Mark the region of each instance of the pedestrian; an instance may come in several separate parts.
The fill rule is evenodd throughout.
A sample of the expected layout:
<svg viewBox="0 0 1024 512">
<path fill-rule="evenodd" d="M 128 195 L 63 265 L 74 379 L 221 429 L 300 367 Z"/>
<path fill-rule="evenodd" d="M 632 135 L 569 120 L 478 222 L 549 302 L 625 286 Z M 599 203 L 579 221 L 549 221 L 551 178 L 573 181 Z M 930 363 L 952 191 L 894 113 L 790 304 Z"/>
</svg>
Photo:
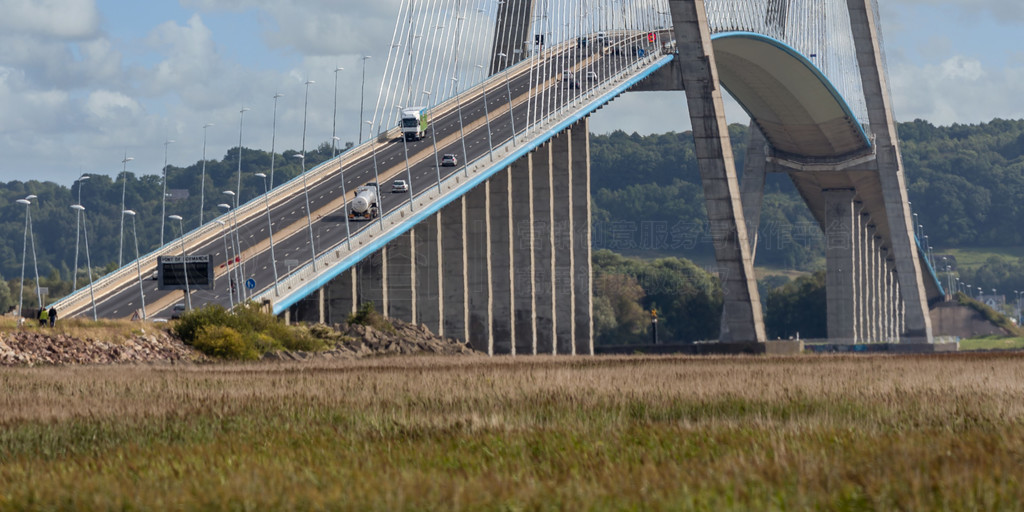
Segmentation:
<svg viewBox="0 0 1024 512">
<path fill-rule="evenodd" d="M 47 325 L 48 321 L 48 311 L 44 308 L 40 307 L 39 318 L 39 322 L 40 326 L 44 327 Z"/>
<path fill-rule="evenodd" d="M 55 307 L 56 306 L 51 306 L 51 307 L 48 312 L 49 321 L 49 325 L 51 328 L 55 326 L 55 323 L 57 319 L 57 311 Z"/>
</svg>

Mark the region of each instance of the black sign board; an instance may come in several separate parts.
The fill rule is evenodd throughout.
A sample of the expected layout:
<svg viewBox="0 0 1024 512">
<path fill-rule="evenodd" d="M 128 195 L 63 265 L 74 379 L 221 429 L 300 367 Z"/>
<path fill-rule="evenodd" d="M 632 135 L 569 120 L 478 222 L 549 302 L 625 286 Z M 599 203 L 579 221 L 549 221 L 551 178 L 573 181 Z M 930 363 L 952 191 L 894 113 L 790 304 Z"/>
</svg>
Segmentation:
<svg viewBox="0 0 1024 512">
<path fill-rule="evenodd" d="M 182 256 L 158 256 L 158 290 L 182 290 L 186 289 L 185 269 L 187 269 L 187 286 L 189 290 L 208 289 L 214 289 L 214 268 L 211 264 L 211 255 L 189 255 L 183 264 Z"/>
</svg>

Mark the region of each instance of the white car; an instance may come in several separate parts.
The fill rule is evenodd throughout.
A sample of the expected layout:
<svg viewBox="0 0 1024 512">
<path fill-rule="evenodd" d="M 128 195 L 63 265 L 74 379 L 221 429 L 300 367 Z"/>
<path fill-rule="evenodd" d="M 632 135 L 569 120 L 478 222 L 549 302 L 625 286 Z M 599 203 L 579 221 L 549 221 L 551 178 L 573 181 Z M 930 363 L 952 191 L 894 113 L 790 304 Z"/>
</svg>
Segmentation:
<svg viewBox="0 0 1024 512">
<path fill-rule="evenodd" d="M 457 157 L 453 154 L 443 154 L 441 161 L 441 166 L 453 166 L 453 167 L 457 165 Z"/>
<path fill-rule="evenodd" d="M 392 193 L 400 193 L 409 191 L 409 187 L 408 183 L 404 180 L 394 180 L 392 186 Z"/>
</svg>

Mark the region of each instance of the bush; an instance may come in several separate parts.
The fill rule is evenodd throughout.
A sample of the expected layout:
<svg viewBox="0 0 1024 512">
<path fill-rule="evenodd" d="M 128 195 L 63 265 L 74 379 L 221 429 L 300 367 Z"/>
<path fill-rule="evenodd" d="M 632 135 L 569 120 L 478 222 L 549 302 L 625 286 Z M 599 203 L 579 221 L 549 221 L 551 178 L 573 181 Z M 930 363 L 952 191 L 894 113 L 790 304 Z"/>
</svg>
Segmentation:
<svg viewBox="0 0 1024 512">
<path fill-rule="evenodd" d="M 217 325 L 207 325 L 199 328 L 193 346 L 205 354 L 214 357 L 228 359 L 251 360 L 258 359 L 260 355 L 253 345 L 246 342 L 242 335 L 230 327 Z"/>
<path fill-rule="evenodd" d="M 378 330 L 390 333 L 395 333 L 396 331 L 393 325 L 380 314 L 375 311 L 375 305 L 371 302 L 365 302 L 359 307 L 358 311 L 350 315 L 348 319 L 348 323 L 368 326 Z"/>
<path fill-rule="evenodd" d="M 306 329 L 284 325 L 278 318 L 250 302 L 238 306 L 231 313 L 218 304 L 208 305 L 203 308 L 185 313 L 175 324 L 174 331 L 184 342 L 211 356 L 238 359 L 255 359 L 266 353 L 278 350 L 313 351 L 325 349 L 325 343 L 311 335 Z M 214 326 L 222 329 L 209 330 Z"/>
</svg>

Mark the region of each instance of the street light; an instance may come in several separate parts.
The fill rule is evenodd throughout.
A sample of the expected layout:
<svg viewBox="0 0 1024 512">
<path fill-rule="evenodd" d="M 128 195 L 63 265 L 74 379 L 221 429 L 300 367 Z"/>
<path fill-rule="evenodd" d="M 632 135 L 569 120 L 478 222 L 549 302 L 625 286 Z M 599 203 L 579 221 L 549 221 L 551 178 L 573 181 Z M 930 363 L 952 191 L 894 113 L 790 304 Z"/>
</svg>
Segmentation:
<svg viewBox="0 0 1024 512">
<path fill-rule="evenodd" d="M 226 223 L 218 219 L 213 220 L 222 227 L 222 238 L 224 250 L 225 262 L 225 274 L 227 275 L 229 282 L 228 287 L 230 308 L 233 309 L 234 304 L 232 284 L 234 280 L 231 275 L 230 256 L 228 249 Z M 219 207 L 223 207 L 230 208 L 230 205 L 224 204 L 220 204 Z"/>
<path fill-rule="evenodd" d="M 234 244 L 235 262 L 235 270 L 234 275 L 236 283 L 236 294 L 240 305 L 243 301 L 242 280 L 243 274 L 241 269 L 242 261 L 241 256 L 240 241 L 237 222 L 237 208 L 229 204 L 223 204 L 217 205 L 222 208 L 227 208 L 231 217 L 233 234 L 232 239 Z M 236 193 L 227 189 L 224 194 L 234 198 Z"/>
<path fill-rule="evenodd" d="M 179 222 L 180 232 L 180 238 L 182 253 L 182 266 L 185 284 L 186 309 L 190 311 L 192 308 L 190 296 L 190 292 L 187 273 L 187 256 L 185 250 L 184 237 L 183 220 L 181 216 L 177 215 L 171 215 L 167 218 L 171 220 L 176 220 Z"/>
<path fill-rule="evenodd" d="M 270 244 L 270 249 L 272 261 L 272 265 L 274 274 L 274 284 L 275 294 L 278 294 L 278 275 L 276 267 L 276 259 L 274 250 L 274 246 L 272 226 L 271 213 L 269 203 L 269 190 L 267 186 L 267 175 L 263 173 L 256 173 L 255 176 L 261 178 L 263 182 L 265 190 L 264 196 L 268 222 L 268 232 Z"/>
<path fill-rule="evenodd" d="M 139 288 L 142 314 L 141 317 L 143 321 L 147 319 L 145 299 L 141 269 L 141 264 L 138 246 L 137 234 L 135 221 L 136 211 L 130 210 L 122 210 L 122 216 L 129 215 L 132 219 L 133 236 L 135 245 L 136 259 L 136 264 Z"/>
<path fill-rule="evenodd" d="M 412 182 L 408 151 L 408 138 L 403 135 L 402 138 L 404 155 L 405 157 L 405 168 L 407 175 L 407 191 L 409 198 L 411 211 L 415 211 L 415 207 L 413 199 Z M 395 107 L 400 113 L 403 109 L 403 107 L 399 105 L 395 105 Z M 378 196 L 380 191 L 380 183 L 378 183 Z"/>
<path fill-rule="evenodd" d="M 23 247 L 23 261 L 21 279 L 21 286 L 19 296 L 19 318 L 23 318 L 23 304 L 24 278 L 27 256 L 27 249 L 30 239 L 31 241 L 36 279 L 37 295 L 40 301 L 40 307 L 42 307 L 41 299 L 41 295 L 39 291 L 38 269 L 34 244 L 34 236 L 30 237 L 31 233 L 31 219 L 30 210 L 31 200 L 36 198 L 36 195 L 29 195 L 22 199 L 16 200 L 16 203 L 25 205 L 26 209 L 25 224 Z"/>
<path fill-rule="evenodd" d="M 504 62 L 503 66 L 505 77 L 509 108 L 510 119 L 512 134 L 513 144 L 516 144 L 516 132 L 514 123 L 513 102 L 508 71 L 507 54 L 503 53 L 498 53 L 497 55 L 502 58 Z"/>
<path fill-rule="evenodd" d="M 338 139 L 336 135 L 337 101 L 338 72 L 345 68 L 337 67 L 334 71 L 335 76 L 334 85 L 334 104 L 333 113 L 332 136 L 332 159 L 334 159 L 336 155 L 336 144 Z"/>
<path fill-rule="evenodd" d="M 81 224 L 81 216 L 80 212 L 76 211 L 76 244 L 74 264 L 73 283 L 73 290 L 77 290 L 77 275 L 78 267 L 79 245 L 79 234 L 81 230 L 80 226 Z M 78 204 L 82 204 L 81 197 L 81 191 L 85 181 L 87 181 L 90 177 L 84 174 L 75 181 L 78 183 Z"/>
<path fill-rule="evenodd" d="M 125 201 L 127 177 L 126 168 L 126 163 L 135 159 L 132 157 L 127 157 L 127 153 L 126 151 L 122 162 L 123 166 L 122 171 L 123 178 L 121 210 L 125 210 Z M 120 268 L 123 249 L 123 234 L 124 230 L 123 217 L 122 215 L 120 230 L 120 241 L 121 239 L 119 250 L 119 262 L 118 266 Z"/>
<path fill-rule="evenodd" d="M 464 158 L 463 165 L 466 174 L 468 177 L 468 154 L 465 143 L 464 126 L 461 107 L 460 92 L 457 77 L 451 77 L 451 80 L 454 84 L 456 95 L 458 115 L 459 116 L 460 136 L 460 140 L 462 145 Z"/>
<path fill-rule="evenodd" d="M 176 141 L 172 140 L 166 140 L 164 144 L 165 146 L 165 154 L 163 170 L 163 190 L 162 201 L 161 224 L 161 236 L 160 247 L 163 247 L 165 238 L 164 237 L 164 228 L 165 224 L 164 221 L 167 190 L 167 166 L 168 146 Z M 119 262 L 118 267 L 121 267 L 122 260 L 121 259 L 121 254 L 119 251 Z M 122 217 L 122 252 L 123 250 L 123 215 Z"/>
<path fill-rule="evenodd" d="M 313 233 L 311 225 L 311 213 L 306 179 L 304 154 L 296 154 L 292 156 L 301 160 L 301 173 L 303 184 L 303 188 L 306 206 L 308 232 L 309 232 L 311 248 L 312 262 L 314 273 L 316 270 L 316 256 Z"/>
<path fill-rule="evenodd" d="M 438 154 L 436 138 L 436 133 L 434 129 L 430 130 L 432 138 L 434 153 L 435 164 L 435 168 L 437 179 L 438 194 L 442 193 L 441 192 L 441 186 L 440 165 L 438 159 Z M 430 104 L 431 91 L 424 90 L 423 94 L 427 95 L 428 99 L 428 104 Z"/>
<path fill-rule="evenodd" d="M 486 78 L 481 82 L 481 86 L 484 104 L 485 116 L 485 121 L 488 138 L 490 160 L 493 161 L 493 147 L 489 117 L 489 110 L 487 102 Z M 483 73 L 484 66 L 480 64 L 476 64 L 475 67 L 479 68 Z"/>
<path fill-rule="evenodd" d="M 312 261 L 312 265 L 315 273 L 317 269 L 316 262 L 316 253 L 313 232 L 311 225 L 311 211 L 307 184 L 305 160 L 305 147 L 308 104 L 308 94 L 309 86 L 316 82 L 308 79 L 305 83 L 303 126 L 301 144 L 301 153 L 293 156 L 301 159 L 301 171 L 303 183 L 303 188 L 306 206 L 307 218 L 307 224 L 310 238 Z"/>
<path fill-rule="evenodd" d="M 203 226 L 203 214 L 205 194 L 205 172 L 207 160 L 206 158 L 207 138 L 207 129 L 214 125 L 211 123 L 207 123 L 203 125 L 204 136 L 203 143 L 202 167 L 201 190 L 201 202 L 199 216 L 199 226 Z M 133 221 L 134 223 L 134 216 Z"/>
<path fill-rule="evenodd" d="M 95 298 L 93 288 L 93 281 L 91 271 L 91 261 L 89 253 L 88 239 L 85 215 L 85 208 L 79 204 L 71 205 L 72 208 L 79 212 L 82 217 L 83 238 L 85 239 L 85 244 L 87 259 L 88 274 L 90 283 L 89 288 L 94 321 L 98 320 Z"/>
<path fill-rule="evenodd" d="M 249 111 L 249 107 L 243 107 L 240 111 L 239 138 L 238 149 L 237 183 L 235 199 L 234 204 L 234 208 L 237 209 L 239 203 L 240 195 L 241 173 L 242 151 L 242 125 L 244 117 L 244 112 Z M 237 238 L 237 231 L 236 236 Z"/>
<path fill-rule="evenodd" d="M 370 59 L 370 56 L 362 56 L 362 80 L 360 100 L 360 125 L 359 144 L 363 143 L 362 142 L 362 130 L 364 107 L 365 85 L 365 78 L 366 60 Z"/>
<path fill-rule="evenodd" d="M 376 150 L 377 142 L 375 139 L 371 144 L 373 163 L 374 161 L 374 181 L 377 185 L 377 191 L 376 191 L 378 206 L 378 215 L 379 227 L 383 233 L 383 226 L 382 222 L 383 214 L 385 211 L 383 203 L 383 197 L 381 193 L 377 157 Z M 366 123 L 370 125 L 372 132 L 373 121 L 366 121 Z"/>
<path fill-rule="evenodd" d="M 270 181 L 269 188 L 274 188 L 274 168 L 276 153 L 275 154 L 276 132 L 276 116 L 278 101 L 278 99 L 284 95 L 278 92 L 273 96 L 274 102 L 273 114 L 272 131 L 271 163 L 270 172 Z"/>
<path fill-rule="evenodd" d="M 347 202 L 346 195 L 347 197 L 344 171 L 342 167 L 343 159 L 340 158 L 338 163 L 339 167 L 339 172 L 341 184 L 343 204 L 344 209 L 343 214 L 346 230 L 346 241 L 348 249 L 351 250 L 351 238 Z M 336 144 L 338 138 L 336 136 L 332 138 Z"/>
</svg>

